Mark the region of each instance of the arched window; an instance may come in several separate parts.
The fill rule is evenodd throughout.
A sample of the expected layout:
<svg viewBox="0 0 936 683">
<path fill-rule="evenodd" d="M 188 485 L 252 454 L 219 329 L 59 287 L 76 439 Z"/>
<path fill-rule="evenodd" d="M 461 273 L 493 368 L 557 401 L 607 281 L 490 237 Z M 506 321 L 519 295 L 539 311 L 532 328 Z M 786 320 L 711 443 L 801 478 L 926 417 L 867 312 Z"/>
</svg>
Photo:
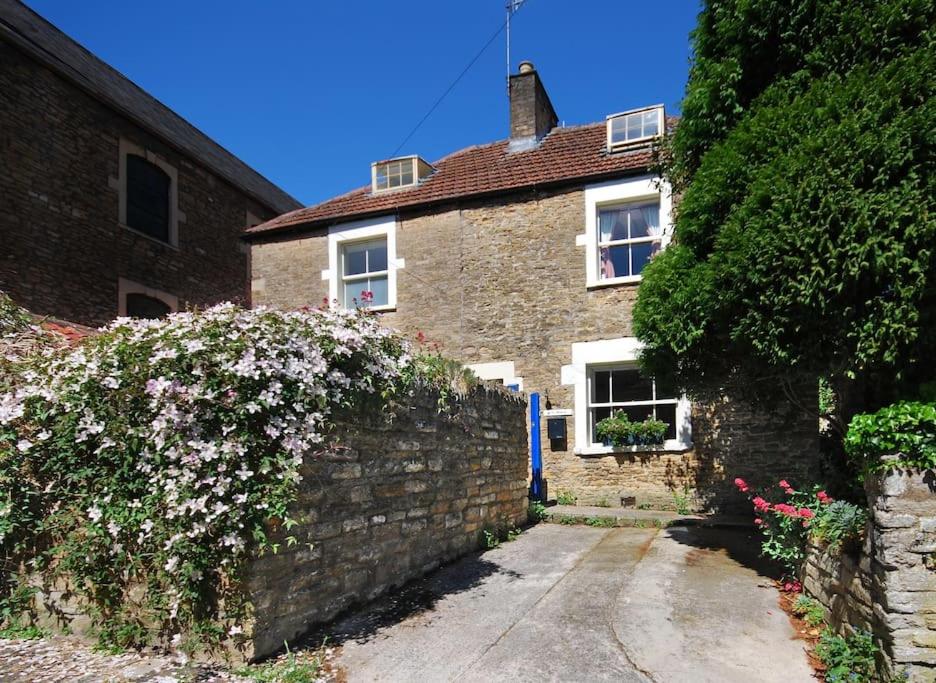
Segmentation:
<svg viewBox="0 0 936 683">
<path fill-rule="evenodd" d="M 126 161 L 127 182 L 126 187 L 126 221 L 128 226 L 149 236 L 164 242 L 170 243 L 170 195 L 171 179 L 169 175 L 156 165 L 135 154 L 128 154 Z"/>
<path fill-rule="evenodd" d="M 165 316 L 171 312 L 170 306 L 162 300 L 139 293 L 128 293 L 125 300 L 126 304 L 126 316 L 136 318 L 157 319 Z"/>
</svg>

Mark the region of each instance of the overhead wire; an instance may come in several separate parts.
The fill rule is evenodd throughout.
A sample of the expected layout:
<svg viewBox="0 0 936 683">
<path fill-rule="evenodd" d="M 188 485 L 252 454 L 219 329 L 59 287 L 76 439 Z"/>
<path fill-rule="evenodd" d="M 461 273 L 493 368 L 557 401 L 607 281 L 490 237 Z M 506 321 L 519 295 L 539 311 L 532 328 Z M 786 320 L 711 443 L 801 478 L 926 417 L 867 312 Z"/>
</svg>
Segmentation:
<svg viewBox="0 0 936 683">
<path fill-rule="evenodd" d="M 505 20 L 484 44 L 481 48 L 441 95 L 433 104 L 426 113 L 411 130 L 388 158 L 394 158 L 457 85 L 460 81 L 508 25 L 511 15 L 517 12 L 522 5 L 508 5 L 508 16 Z"/>
</svg>

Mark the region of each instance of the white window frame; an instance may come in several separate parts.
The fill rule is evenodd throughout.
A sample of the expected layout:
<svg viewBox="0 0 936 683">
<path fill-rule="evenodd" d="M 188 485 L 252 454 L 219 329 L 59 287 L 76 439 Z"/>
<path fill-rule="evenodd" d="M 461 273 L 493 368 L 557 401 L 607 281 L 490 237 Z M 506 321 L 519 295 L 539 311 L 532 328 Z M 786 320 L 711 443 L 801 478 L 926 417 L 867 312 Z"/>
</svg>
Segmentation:
<svg viewBox="0 0 936 683">
<path fill-rule="evenodd" d="M 642 144 L 660 137 L 664 134 L 665 118 L 664 106 L 660 104 L 649 106 L 608 115 L 606 119 L 607 137 L 607 149 L 612 152 Z M 657 116 L 657 133 L 652 135 L 643 135 L 637 138 L 617 142 L 613 142 L 612 137 L 612 125 L 614 120 L 637 115 L 642 115 L 647 112 L 656 110 Z"/>
<path fill-rule="evenodd" d="M 678 397 L 676 403 L 676 438 L 666 440 L 662 446 L 608 446 L 592 441 L 590 419 L 591 373 L 595 368 L 636 364 L 642 344 L 634 337 L 621 338 L 572 344 L 572 363 L 562 367 L 562 384 L 574 386 L 575 443 L 574 453 L 578 455 L 601 455 L 622 452 L 661 451 L 683 451 L 692 448 L 691 402 L 684 396 Z"/>
<path fill-rule="evenodd" d="M 418 183 L 418 176 L 415 156 L 411 156 L 376 162 L 372 164 L 372 188 L 374 192 L 383 192 L 412 186 Z M 399 172 L 393 173 L 387 172 L 383 174 L 387 179 L 387 187 L 378 187 L 378 177 L 381 168 L 389 171 L 390 167 L 398 164 Z M 402 182 L 406 164 L 409 164 L 410 169 L 411 181 L 407 183 Z M 399 178 L 400 182 L 396 185 L 392 184 L 392 178 Z"/>
<path fill-rule="evenodd" d="M 593 401 L 595 377 L 595 372 L 621 370 L 635 370 L 639 368 L 637 361 L 630 361 L 607 364 L 587 364 L 587 417 L 590 436 L 594 431 L 593 412 L 595 408 L 614 408 L 649 406 L 668 405 L 678 406 L 679 398 L 675 397 L 668 399 L 656 399 L 656 382 L 651 377 L 651 400 L 618 401 L 610 400 L 609 402 L 597 403 Z M 613 399 L 613 375 L 609 387 L 609 398 Z M 654 408 L 654 418 L 656 413 Z"/>
<path fill-rule="evenodd" d="M 406 266 L 404 260 L 396 258 L 396 230 L 397 222 L 394 217 L 380 217 L 336 225 L 329 228 L 328 239 L 329 269 L 322 272 L 322 279 L 329 281 L 329 305 L 346 308 L 341 301 L 340 291 L 344 281 L 342 265 L 344 246 L 358 242 L 365 242 L 383 238 L 387 240 L 387 264 L 388 304 L 368 307 L 373 311 L 391 311 L 397 308 L 397 272 Z"/>
<path fill-rule="evenodd" d="M 472 370 L 477 377 L 482 380 L 487 380 L 502 381 L 505 387 L 513 385 L 517 386 L 518 391 L 523 391 L 523 378 L 516 375 L 515 365 L 513 361 L 503 361 L 501 362 L 492 362 L 471 364 L 465 365 L 468 369 Z"/>
<path fill-rule="evenodd" d="M 600 210 L 606 208 L 617 208 L 630 204 L 637 204 L 659 201 L 659 214 L 661 251 L 667 247 L 672 237 L 672 199 L 669 184 L 653 175 L 643 175 L 632 178 L 612 181 L 586 186 L 584 191 L 585 217 L 585 233 L 577 236 L 576 244 L 586 248 L 586 286 L 588 289 L 641 282 L 642 275 L 630 275 L 600 280 L 600 261 L 598 219 Z M 638 238 L 638 240 L 650 241 L 651 238 Z"/>
<path fill-rule="evenodd" d="M 118 185 L 118 221 L 121 227 L 155 243 L 178 249 L 178 241 L 179 223 L 185 221 L 185 217 L 178 207 L 178 172 L 176 168 L 168 163 L 154 152 L 132 142 L 124 138 L 120 138 L 119 144 Z M 170 179 L 169 200 L 169 242 L 163 241 L 127 225 L 127 157 L 131 154 L 136 155 L 155 165 L 168 175 Z"/>
<path fill-rule="evenodd" d="M 363 283 L 371 279 L 380 278 L 387 278 L 388 298 L 389 302 L 389 250 L 387 246 L 387 240 L 385 236 L 378 237 L 359 241 L 345 242 L 340 245 L 339 252 L 339 273 L 340 283 L 338 288 L 340 300 L 342 296 L 347 296 L 346 288 L 348 284 L 358 282 Z M 367 270 L 361 273 L 351 274 L 346 274 L 346 268 L 347 250 L 352 247 L 360 245 L 374 245 L 383 244 L 388 252 L 387 259 L 387 268 L 380 270 L 369 270 L 369 256 L 365 255 L 366 266 Z M 363 292 L 368 290 L 361 289 L 362 297 L 358 304 L 363 308 L 366 304 L 363 298 Z M 339 301 L 346 308 L 350 308 L 348 300 Z M 379 308 L 386 304 L 380 304 L 372 308 Z"/>
<path fill-rule="evenodd" d="M 640 244 L 651 244 L 658 241 L 662 250 L 662 234 L 642 237 L 629 237 L 622 239 L 611 239 L 603 242 L 600 237 L 600 215 L 604 211 L 624 210 L 638 206 L 656 205 L 659 209 L 659 199 L 647 201 L 629 201 L 624 203 L 608 205 L 601 205 L 596 208 L 596 228 L 599 232 L 597 243 L 599 267 L 599 279 L 601 268 L 601 250 L 624 246 L 628 247 L 628 271 L 633 272 L 633 246 Z M 624 279 L 630 281 L 639 281 L 642 275 L 634 275 L 618 276 L 614 278 L 602 278 L 601 281 Z M 630 217 L 628 213 L 628 224 L 630 224 Z M 630 225 L 628 225 L 628 234 L 630 234 Z"/>
</svg>

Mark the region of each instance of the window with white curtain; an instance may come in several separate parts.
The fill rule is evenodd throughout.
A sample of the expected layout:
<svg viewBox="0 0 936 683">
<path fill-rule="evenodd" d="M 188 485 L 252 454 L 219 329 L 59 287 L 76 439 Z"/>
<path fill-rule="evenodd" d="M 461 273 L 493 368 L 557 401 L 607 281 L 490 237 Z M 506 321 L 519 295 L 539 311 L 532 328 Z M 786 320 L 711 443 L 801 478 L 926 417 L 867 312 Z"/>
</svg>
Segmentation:
<svg viewBox="0 0 936 683">
<path fill-rule="evenodd" d="M 600 208 L 597 223 L 598 232 L 599 280 L 639 277 L 647 263 L 662 247 L 662 229 L 660 223 L 660 208 L 659 201 Z"/>
<path fill-rule="evenodd" d="M 341 304 L 346 308 L 388 306 L 388 259 L 387 238 L 344 244 L 341 251 L 342 265 L 342 273 Z"/>
</svg>

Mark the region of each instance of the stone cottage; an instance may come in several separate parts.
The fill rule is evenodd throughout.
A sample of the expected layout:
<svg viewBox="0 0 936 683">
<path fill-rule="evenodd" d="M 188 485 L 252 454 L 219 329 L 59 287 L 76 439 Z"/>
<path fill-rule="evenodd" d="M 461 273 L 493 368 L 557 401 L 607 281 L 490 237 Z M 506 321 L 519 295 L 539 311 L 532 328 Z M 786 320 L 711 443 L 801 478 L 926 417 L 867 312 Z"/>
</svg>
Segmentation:
<svg viewBox="0 0 936 683">
<path fill-rule="evenodd" d="M 33 312 L 88 325 L 104 324 L 118 315 L 153 317 L 191 305 L 203 306 L 225 300 L 249 301 L 249 253 L 240 236 L 243 229 L 299 207 L 300 203 L 17 0 L 0 0 L 0 288 Z"/>
<path fill-rule="evenodd" d="M 669 242 L 672 232 L 672 199 L 667 185 L 651 173 L 652 147 L 673 123 L 659 104 L 611 115 L 596 124 L 560 128 L 556 111 L 533 64 L 523 63 L 510 80 L 510 139 L 463 149 L 432 163 L 413 155 L 372 163 L 369 185 L 314 206 L 290 212 L 245 231 L 251 247 L 253 302 L 286 308 L 323 304 L 346 307 L 367 304 L 391 326 L 438 343 L 446 355 L 463 361 L 481 378 L 543 396 L 543 461 L 551 495 L 566 490 L 583 502 L 673 507 L 678 501 L 712 509 L 741 503 L 728 484 L 737 476 L 759 480 L 813 475 L 818 449 L 817 417 L 800 412 L 760 415 L 727 395 L 718 402 L 698 406 L 663 384 L 641 375 L 636 364 L 641 345 L 633 335 L 631 316 L 643 267 Z M 596 439 L 595 423 L 618 410 L 637 420 L 653 415 L 669 425 L 663 447 L 609 447 Z"/>
</svg>

